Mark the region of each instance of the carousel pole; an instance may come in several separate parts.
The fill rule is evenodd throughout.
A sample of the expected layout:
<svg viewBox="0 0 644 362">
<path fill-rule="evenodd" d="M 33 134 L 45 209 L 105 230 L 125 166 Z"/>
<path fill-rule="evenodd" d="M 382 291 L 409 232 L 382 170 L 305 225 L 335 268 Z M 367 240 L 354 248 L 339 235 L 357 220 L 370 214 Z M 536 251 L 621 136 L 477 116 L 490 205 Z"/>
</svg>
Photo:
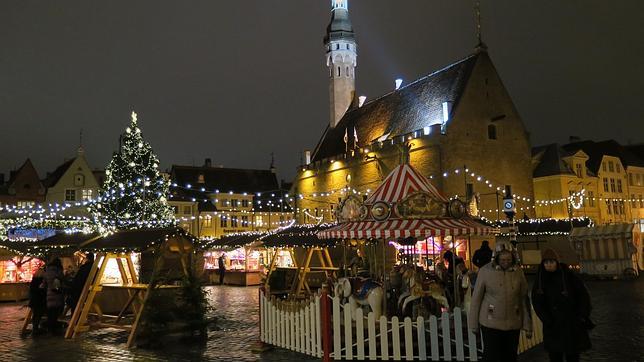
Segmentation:
<svg viewBox="0 0 644 362">
<path fill-rule="evenodd" d="M 383 307 L 384 315 L 386 316 L 388 315 L 387 310 L 388 312 L 387 305 L 387 292 L 386 267 L 386 246 L 387 246 L 385 238 L 382 238 L 383 250 L 383 258 L 382 273 L 383 295 Z"/>
<path fill-rule="evenodd" d="M 460 304 L 460 297 L 458 292 L 457 294 L 457 271 L 455 263 L 456 261 L 456 240 L 454 236 L 452 236 L 452 259 L 450 262 L 452 267 L 453 277 L 453 284 L 454 306 L 459 306 Z"/>
</svg>

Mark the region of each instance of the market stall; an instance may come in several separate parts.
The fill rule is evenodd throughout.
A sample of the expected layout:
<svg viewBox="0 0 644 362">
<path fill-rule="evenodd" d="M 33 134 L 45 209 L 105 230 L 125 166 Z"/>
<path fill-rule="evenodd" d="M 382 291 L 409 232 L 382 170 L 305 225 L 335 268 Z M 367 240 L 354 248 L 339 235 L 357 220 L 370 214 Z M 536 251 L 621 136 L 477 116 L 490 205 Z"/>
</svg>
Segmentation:
<svg viewBox="0 0 644 362">
<path fill-rule="evenodd" d="M 320 239 L 317 233 L 333 226 L 332 224 L 321 224 L 317 225 L 293 225 L 262 237 L 262 244 L 268 251 L 270 261 L 267 271 L 265 287 L 271 294 L 288 294 L 296 298 L 303 297 L 305 293 L 311 294 L 311 288 L 319 287 L 331 277 L 337 277 L 338 268 L 334 266 L 329 247 L 335 244 L 336 240 L 330 239 Z"/>
<path fill-rule="evenodd" d="M 204 271 L 205 276 L 210 283 L 217 283 L 219 278 L 219 264 L 218 259 L 223 256 L 226 269 L 224 280 L 224 284 L 245 286 L 261 284 L 263 269 L 263 261 L 266 260 L 266 252 L 257 248 L 257 240 L 267 234 L 258 232 L 245 232 L 226 236 L 206 243 L 201 247 L 204 249 Z"/>
</svg>

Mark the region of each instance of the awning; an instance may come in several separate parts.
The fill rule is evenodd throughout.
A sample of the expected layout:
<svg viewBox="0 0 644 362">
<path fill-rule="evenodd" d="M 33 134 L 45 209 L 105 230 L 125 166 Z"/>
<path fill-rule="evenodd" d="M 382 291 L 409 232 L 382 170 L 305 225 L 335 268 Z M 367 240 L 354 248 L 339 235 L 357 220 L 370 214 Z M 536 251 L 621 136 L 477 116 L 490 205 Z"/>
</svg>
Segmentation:
<svg viewBox="0 0 644 362">
<path fill-rule="evenodd" d="M 390 220 L 381 222 L 373 221 L 351 222 L 342 224 L 327 230 L 321 231 L 317 234 L 321 238 L 354 238 L 358 239 L 381 238 L 404 238 L 413 237 L 421 239 L 434 236 L 486 235 L 498 233 L 498 229 L 480 223 L 471 219 L 436 218 L 434 219 L 402 220 Z"/>
<path fill-rule="evenodd" d="M 623 238 L 628 239 L 632 238 L 634 224 L 610 224 L 600 226 L 590 227 L 574 228 L 571 234 L 571 238 L 574 240 L 595 240 L 604 239 Z"/>
</svg>

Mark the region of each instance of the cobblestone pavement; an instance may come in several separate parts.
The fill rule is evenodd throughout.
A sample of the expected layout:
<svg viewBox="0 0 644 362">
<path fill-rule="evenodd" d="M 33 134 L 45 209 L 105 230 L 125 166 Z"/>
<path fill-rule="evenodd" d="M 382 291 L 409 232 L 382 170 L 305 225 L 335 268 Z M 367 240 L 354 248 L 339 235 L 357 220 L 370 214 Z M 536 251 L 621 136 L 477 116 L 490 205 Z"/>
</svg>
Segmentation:
<svg viewBox="0 0 644 362">
<path fill-rule="evenodd" d="M 258 292 L 256 288 L 248 288 L 225 286 L 207 287 L 210 292 L 210 300 L 215 308 L 216 328 L 209 332 L 206 346 L 188 345 L 169 346 L 160 350 L 126 349 L 127 333 L 111 329 L 105 329 L 91 332 L 75 340 L 65 340 L 61 337 L 44 335 L 33 338 L 31 336 L 21 337 L 19 331 L 27 310 L 20 304 L 0 304 L 0 361 L 176 361 L 196 361 L 200 360 L 215 361 L 320 361 L 300 354 L 275 348 L 260 353 L 258 339 Z"/>
<path fill-rule="evenodd" d="M 26 311 L 21 304 L 0 304 L 0 361 L 9 361 L 195 361 L 199 360 L 218 361 L 317 361 L 304 355 L 276 348 L 260 352 L 258 341 L 258 289 L 224 286 L 208 287 L 212 303 L 215 308 L 216 329 L 210 331 L 208 341 L 205 346 L 181 345 L 167 347 L 162 350 L 129 349 L 125 348 L 127 333 L 109 329 L 94 331 L 73 341 L 51 336 L 19 337 L 19 330 Z M 598 326 L 591 333 L 593 349 L 582 355 L 582 361 L 614 361 L 619 362 L 644 361 L 642 349 L 644 340 L 644 276 L 635 281 L 593 281 L 587 283 L 594 304 L 593 319 Z M 518 357 L 520 362 L 537 362 L 548 361 L 542 347 L 538 346 Z"/>
</svg>

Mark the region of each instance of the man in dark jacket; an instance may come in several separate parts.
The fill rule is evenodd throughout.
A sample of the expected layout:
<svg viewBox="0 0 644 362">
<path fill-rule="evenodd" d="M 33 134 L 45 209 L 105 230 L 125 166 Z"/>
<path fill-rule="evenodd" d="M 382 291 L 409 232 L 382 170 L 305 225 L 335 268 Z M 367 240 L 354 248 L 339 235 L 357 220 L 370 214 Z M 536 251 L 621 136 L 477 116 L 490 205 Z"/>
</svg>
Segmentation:
<svg viewBox="0 0 644 362">
<path fill-rule="evenodd" d="M 44 285 L 46 289 L 47 324 L 50 333 L 56 333 L 59 327 L 58 318 L 61 314 L 64 308 L 63 279 L 64 277 L 62 263 L 59 258 L 55 258 L 46 267 L 44 278 Z"/>
<path fill-rule="evenodd" d="M 483 240 L 480 249 L 476 250 L 472 258 L 474 265 L 478 267 L 479 269 L 491 261 L 492 257 L 492 251 L 487 240 Z"/>
<path fill-rule="evenodd" d="M 224 281 L 225 274 L 226 270 L 225 261 L 225 254 L 222 254 L 218 259 L 219 282 L 220 285 L 223 285 Z"/>
<path fill-rule="evenodd" d="M 30 283 L 29 292 L 29 306 L 32 312 L 32 335 L 40 334 L 43 332 L 40 328 L 40 322 L 47 309 L 46 300 L 46 290 L 43 284 L 44 278 L 44 267 L 37 270 Z"/>
<path fill-rule="evenodd" d="M 91 253 L 87 253 L 85 261 L 80 267 L 73 280 L 71 285 L 70 306 L 72 313 L 73 314 L 87 279 L 89 275 L 94 262 L 94 255 Z"/>
<path fill-rule="evenodd" d="M 591 310 L 590 297 L 581 279 L 574 274 L 565 264 L 559 262 L 557 254 L 551 249 L 545 249 L 542 255 L 542 259 L 532 291 L 532 302 L 536 313 L 543 323 L 544 347 L 548 353 L 551 361 L 564 361 L 564 355 L 567 362 L 579 361 L 580 353 L 591 348 L 588 331 L 593 325 L 589 318 Z"/>
</svg>

